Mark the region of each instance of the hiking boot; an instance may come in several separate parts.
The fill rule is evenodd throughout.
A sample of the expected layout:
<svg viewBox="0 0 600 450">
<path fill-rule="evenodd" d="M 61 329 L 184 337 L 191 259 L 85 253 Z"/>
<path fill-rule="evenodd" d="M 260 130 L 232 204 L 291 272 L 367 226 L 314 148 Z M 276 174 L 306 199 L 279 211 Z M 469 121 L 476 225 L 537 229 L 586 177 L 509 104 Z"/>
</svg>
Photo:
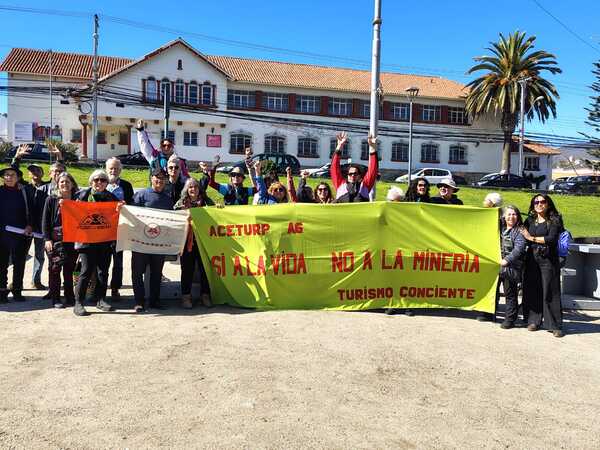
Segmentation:
<svg viewBox="0 0 600 450">
<path fill-rule="evenodd" d="M 24 298 L 21 292 L 22 291 L 13 291 L 13 301 L 18 302 L 22 302 L 26 301 L 25 296 Z"/>
<path fill-rule="evenodd" d="M 96 307 L 102 311 L 107 312 L 112 311 L 113 309 L 111 305 L 107 303 L 104 299 L 101 299 L 97 302 Z"/>
<path fill-rule="evenodd" d="M 77 301 L 76 301 L 74 306 L 73 311 L 76 316 L 85 316 L 89 315 L 89 313 L 85 308 L 81 302 Z"/>
<path fill-rule="evenodd" d="M 193 305 L 192 306 L 192 301 L 191 294 L 185 294 L 183 295 L 182 296 L 182 302 L 181 304 L 182 308 L 187 309 L 192 309 Z"/>
<path fill-rule="evenodd" d="M 514 327 L 514 322 L 505 320 L 505 321 L 502 322 L 500 326 L 503 329 L 510 329 Z"/>
<path fill-rule="evenodd" d="M 538 331 L 539 327 L 535 324 L 530 324 L 527 326 L 527 330 L 530 331 L 535 332 L 533 331 Z"/>
<path fill-rule="evenodd" d="M 564 332 L 561 330 L 553 330 L 552 332 L 553 336 L 559 338 L 564 337 Z"/>
<path fill-rule="evenodd" d="M 209 308 L 213 306 L 212 303 L 210 295 L 207 293 L 203 293 L 201 296 L 201 300 L 204 307 Z"/>
</svg>

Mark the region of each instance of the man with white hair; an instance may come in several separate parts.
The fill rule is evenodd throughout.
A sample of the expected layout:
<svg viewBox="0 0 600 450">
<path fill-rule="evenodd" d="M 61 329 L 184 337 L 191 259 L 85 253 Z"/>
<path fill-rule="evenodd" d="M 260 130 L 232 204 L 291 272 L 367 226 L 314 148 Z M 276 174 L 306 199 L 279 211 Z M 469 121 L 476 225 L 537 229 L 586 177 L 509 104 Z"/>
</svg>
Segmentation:
<svg viewBox="0 0 600 450">
<path fill-rule="evenodd" d="M 386 198 L 387 198 L 387 201 L 397 202 L 401 202 L 404 200 L 405 194 L 404 196 L 404 191 L 402 189 L 395 186 L 391 186 L 388 191 Z"/>
<path fill-rule="evenodd" d="M 131 205 L 133 201 L 134 191 L 132 185 L 128 181 L 124 180 L 120 177 L 122 170 L 122 163 L 117 157 L 110 157 L 105 164 L 109 182 L 106 190 L 110 192 L 120 201 L 124 201 L 127 205 Z M 110 286 L 111 290 L 111 297 L 113 301 L 120 300 L 120 295 L 119 290 L 122 286 L 123 268 L 123 252 L 116 252 L 116 248 L 112 248 L 112 269 Z"/>
<path fill-rule="evenodd" d="M 169 158 L 167 164 L 167 177 L 165 188 L 165 192 L 171 196 L 174 204 L 180 199 L 182 189 L 186 181 L 189 177 L 182 174 L 181 167 L 182 161 L 176 154 L 172 154 Z"/>
</svg>

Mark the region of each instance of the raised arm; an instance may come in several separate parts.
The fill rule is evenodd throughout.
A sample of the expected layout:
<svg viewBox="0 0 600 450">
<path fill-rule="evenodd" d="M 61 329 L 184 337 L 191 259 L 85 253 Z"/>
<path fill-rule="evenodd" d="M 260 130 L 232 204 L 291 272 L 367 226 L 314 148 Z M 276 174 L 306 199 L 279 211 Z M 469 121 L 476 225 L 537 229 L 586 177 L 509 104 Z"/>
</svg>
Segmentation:
<svg viewBox="0 0 600 450">
<path fill-rule="evenodd" d="M 369 191 L 372 189 L 376 182 L 378 170 L 377 143 L 377 138 L 374 136 L 368 135 L 369 157 L 369 161 L 367 173 L 363 179 L 363 184 Z"/>
<path fill-rule="evenodd" d="M 340 162 L 341 156 L 341 152 L 344 145 L 347 141 L 347 133 L 341 132 L 336 135 L 337 143 L 332 159 L 330 171 L 331 173 L 332 182 L 336 190 L 344 183 L 344 179 L 341 170 Z"/>
<path fill-rule="evenodd" d="M 245 149 L 245 162 L 248 172 L 249 177 L 252 185 L 253 192 L 257 192 L 258 191 L 258 187 L 255 178 L 252 174 L 252 164 L 251 159 L 253 152 L 251 148 L 252 147 L 249 147 Z"/>
<path fill-rule="evenodd" d="M 143 120 L 139 119 L 136 124 L 137 137 L 140 150 L 148 162 L 150 163 L 152 159 L 158 155 L 158 151 L 153 147 L 150 141 L 146 130 L 144 126 Z"/>
<path fill-rule="evenodd" d="M 23 155 L 28 154 L 31 150 L 30 146 L 27 144 L 21 144 L 17 149 L 13 158 L 10 165 L 16 169 L 19 169 L 20 163 L 20 161 L 23 156 Z"/>
<path fill-rule="evenodd" d="M 297 203 L 298 199 L 297 198 L 297 193 L 294 184 L 292 172 L 291 167 L 287 167 L 286 169 L 287 183 L 287 189 L 290 197 L 290 201 L 296 203 Z"/>
</svg>

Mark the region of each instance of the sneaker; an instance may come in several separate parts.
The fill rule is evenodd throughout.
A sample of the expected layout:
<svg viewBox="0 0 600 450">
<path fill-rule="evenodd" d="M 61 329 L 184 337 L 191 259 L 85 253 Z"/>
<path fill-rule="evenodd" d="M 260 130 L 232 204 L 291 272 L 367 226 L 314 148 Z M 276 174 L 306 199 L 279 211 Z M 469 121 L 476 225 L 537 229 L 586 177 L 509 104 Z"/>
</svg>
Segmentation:
<svg viewBox="0 0 600 450">
<path fill-rule="evenodd" d="M 505 320 L 505 321 L 502 322 L 500 326 L 503 329 L 510 329 L 514 327 L 514 322 Z"/>
<path fill-rule="evenodd" d="M 85 316 L 89 315 L 89 313 L 85 308 L 82 303 L 76 301 L 73 311 L 76 316 Z"/>
<path fill-rule="evenodd" d="M 201 296 L 201 300 L 204 307 L 209 308 L 213 306 L 212 303 L 210 295 L 207 293 L 203 293 Z"/>
<path fill-rule="evenodd" d="M 111 305 L 107 303 L 104 299 L 101 299 L 97 302 L 96 307 L 102 311 L 107 312 L 112 311 L 113 309 Z"/>
<path fill-rule="evenodd" d="M 527 326 L 527 330 L 530 331 L 535 332 L 533 331 L 538 331 L 539 327 L 535 324 L 530 324 Z"/>
<path fill-rule="evenodd" d="M 192 309 L 193 306 L 192 303 L 191 295 L 189 294 L 184 294 L 186 295 L 182 295 L 182 302 L 181 304 L 182 308 L 187 309 Z"/>
<path fill-rule="evenodd" d="M 554 337 L 560 338 L 564 337 L 564 333 L 563 331 L 559 329 L 560 330 L 553 330 L 552 332 Z"/>
<path fill-rule="evenodd" d="M 134 312 L 139 314 L 145 312 L 145 309 L 143 305 L 135 305 L 134 308 Z"/>
<path fill-rule="evenodd" d="M 53 300 L 53 307 L 56 309 L 63 309 L 65 308 L 65 304 L 59 300 L 55 300 L 54 302 Z"/>
</svg>

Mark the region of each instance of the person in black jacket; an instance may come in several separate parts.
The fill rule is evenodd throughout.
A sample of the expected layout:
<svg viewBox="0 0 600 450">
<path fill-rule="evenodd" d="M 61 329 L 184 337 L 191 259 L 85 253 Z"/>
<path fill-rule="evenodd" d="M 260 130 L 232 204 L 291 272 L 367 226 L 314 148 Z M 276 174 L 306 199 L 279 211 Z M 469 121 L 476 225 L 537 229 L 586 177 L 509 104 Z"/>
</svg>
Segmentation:
<svg viewBox="0 0 600 450">
<path fill-rule="evenodd" d="M 559 236 L 563 229 L 562 219 L 549 195 L 537 194 L 531 200 L 529 211 L 522 233 L 526 240 L 530 242 L 526 257 L 523 278 L 523 305 L 524 319 L 528 322 L 528 331 L 537 331 L 543 323 L 548 330 L 552 331 L 555 337 L 563 337 L 560 277 L 560 266 L 557 245 Z"/>
<path fill-rule="evenodd" d="M 521 232 L 521 229 L 523 225 L 519 208 L 509 205 L 504 208 L 501 220 L 501 264 L 500 281 L 502 282 L 506 305 L 505 318 L 500 327 L 506 329 L 513 328 L 518 316 L 518 286 L 522 279 L 523 261 L 526 249 L 526 242 Z"/>
<path fill-rule="evenodd" d="M 42 217 L 42 230 L 44 238 L 44 245 L 49 261 L 49 296 L 55 308 L 61 308 L 74 305 L 75 299 L 73 287 L 73 273 L 77 259 L 77 254 L 73 243 L 63 242 L 61 206 L 63 200 L 74 200 L 78 189 L 75 181 L 69 173 L 63 172 L 58 178 L 57 182 L 58 188 L 46 199 Z M 65 301 L 61 301 L 60 292 L 61 280 L 60 275 L 62 269 L 64 284 L 64 293 Z"/>
<path fill-rule="evenodd" d="M 0 303 L 6 303 L 8 299 L 7 280 L 9 259 L 12 260 L 13 268 L 12 293 L 14 301 L 24 301 L 22 294 L 24 272 L 27 253 L 31 244 L 32 225 L 31 208 L 31 200 L 26 191 L 17 181 L 22 175 L 21 171 L 13 167 L 8 167 L 0 170 L 0 177 L 4 183 L 0 188 L 0 204 L 5 212 L 0 215 Z"/>
<path fill-rule="evenodd" d="M 463 202 L 454 194 L 460 190 L 452 178 L 444 178 L 437 185 L 439 192 L 439 196 L 431 198 L 430 202 L 436 204 L 463 205 Z"/>
<path fill-rule="evenodd" d="M 110 262 L 110 256 L 114 245 L 114 241 L 93 243 L 88 244 L 84 243 L 76 243 L 76 247 L 79 251 L 81 263 L 81 270 L 77 285 L 77 292 L 74 310 L 74 315 L 83 316 L 90 314 L 84 309 L 84 302 L 88 286 L 93 273 L 97 271 L 97 280 L 94 292 L 94 297 L 97 302 L 96 307 L 103 311 L 112 311 L 112 306 L 105 301 L 108 277 L 108 270 Z M 92 202 L 96 202 L 119 201 L 116 197 L 106 189 L 109 181 L 107 173 L 103 170 L 99 169 L 93 172 L 89 178 L 91 187 L 81 190 L 77 196 L 77 201 Z"/>
<path fill-rule="evenodd" d="M 123 201 L 126 205 L 131 205 L 133 201 L 134 191 L 131 183 L 121 178 L 122 166 L 121 162 L 117 157 L 112 157 L 107 160 L 105 164 L 106 169 L 109 179 L 107 190 L 117 197 L 118 201 Z M 120 298 L 119 290 L 122 286 L 123 270 L 123 252 L 117 252 L 116 247 L 111 251 L 112 261 L 112 269 L 110 286 L 111 290 L 111 299 L 117 302 Z"/>
</svg>

